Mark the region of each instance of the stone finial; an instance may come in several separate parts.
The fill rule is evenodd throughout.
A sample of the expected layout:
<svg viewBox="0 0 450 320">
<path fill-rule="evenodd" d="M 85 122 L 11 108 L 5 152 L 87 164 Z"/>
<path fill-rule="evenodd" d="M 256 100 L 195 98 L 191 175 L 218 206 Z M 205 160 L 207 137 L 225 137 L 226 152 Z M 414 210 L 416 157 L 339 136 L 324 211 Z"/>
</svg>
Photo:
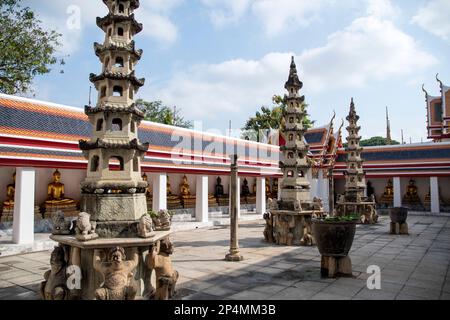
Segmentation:
<svg viewBox="0 0 450 320">
<path fill-rule="evenodd" d="M 291 59 L 291 60 L 289 76 L 287 81 L 285 85 L 285 88 L 288 90 L 289 87 L 293 87 L 299 89 L 303 88 L 303 84 L 299 79 L 295 62 L 294 57 L 293 55 Z"/>
</svg>

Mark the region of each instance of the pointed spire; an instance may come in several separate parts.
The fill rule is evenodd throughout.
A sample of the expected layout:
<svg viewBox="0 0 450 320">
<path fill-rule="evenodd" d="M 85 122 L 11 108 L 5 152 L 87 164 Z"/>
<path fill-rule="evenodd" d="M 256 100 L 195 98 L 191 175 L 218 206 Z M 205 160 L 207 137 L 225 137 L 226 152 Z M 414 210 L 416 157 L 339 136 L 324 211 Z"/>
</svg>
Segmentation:
<svg viewBox="0 0 450 320">
<path fill-rule="evenodd" d="M 386 143 L 389 145 L 391 145 L 392 141 L 391 136 L 391 132 L 389 116 L 388 112 L 388 108 L 386 105 L 386 122 L 387 126 L 386 139 Z"/>
<path fill-rule="evenodd" d="M 349 114 L 346 119 L 349 121 L 351 120 L 349 119 L 355 119 L 356 121 L 360 118 L 359 117 L 356 112 L 354 101 L 353 97 L 351 98 L 350 109 Z"/>
<path fill-rule="evenodd" d="M 299 89 L 300 89 L 303 87 L 303 83 L 299 80 L 296 66 L 294 58 L 294 56 L 291 57 L 291 61 L 290 68 L 289 77 L 285 85 L 285 89 L 289 90 L 288 89 L 289 87 L 293 87 Z"/>
<path fill-rule="evenodd" d="M 438 72 L 436 75 L 436 79 L 437 81 L 440 85 L 441 91 L 443 87 L 443 85 L 442 81 L 438 78 L 439 74 Z"/>
</svg>

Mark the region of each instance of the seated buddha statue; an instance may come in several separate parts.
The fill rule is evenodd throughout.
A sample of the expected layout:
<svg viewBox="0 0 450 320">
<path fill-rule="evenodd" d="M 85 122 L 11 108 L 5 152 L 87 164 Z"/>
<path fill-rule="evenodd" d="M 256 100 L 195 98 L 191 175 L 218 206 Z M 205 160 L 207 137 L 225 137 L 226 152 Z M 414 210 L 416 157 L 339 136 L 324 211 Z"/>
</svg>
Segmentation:
<svg viewBox="0 0 450 320">
<path fill-rule="evenodd" d="M 167 207 L 169 210 L 172 209 L 178 209 L 182 207 L 182 204 L 179 196 L 173 194 L 172 192 L 171 185 L 169 180 L 169 176 L 167 176 L 167 181 L 166 185 L 167 191 Z"/>
<path fill-rule="evenodd" d="M 392 206 L 393 204 L 393 199 L 394 191 L 393 184 L 391 179 L 389 179 L 386 186 L 383 194 L 380 199 L 379 203 L 386 206 Z"/>
<path fill-rule="evenodd" d="M 217 200 L 218 205 L 221 206 L 228 206 L 229 204 L 229 195 L 224 193 L 224 188 L 222 184 L 221 183 L 222 180 L 219 176 L 216 181 L 217 181 L 217 183 L 215 187 L 215 194 L 214 194 Z"/>
<path fill-rule="evenodd" d="M 278 179 L 273 179 L 272 188 L 272 198 L 277 199 L 278 197 Z"/>
<path fill-rule="evenodd" d="M 270 181 L 269 178 L 266 178 L 265 181 L 265 188 L 266 198 L 269 198 L 271 195 Z"/>
<path fill-rule="evenodd" d="M 61 174 L 57 169 L 53 174 L 53 181 L 48 184 L 47 195 L 47 199 L 45 202 L 46 205 L 56 206 L 60 205 L 65 206 L 77 204 L 75 200 L 65 197 L 65 192 L 64 185 L 61 181 Z"/>
<path fill-rule="evenodd" d="M 403 203 L 407 205 L 420 205 L 421 203 L 420 199 L 418 195 L 417 186 L 415 185 L 415 181 L 412 179 L 411 178 L 407 187 L 407 191 L 403 198 Z"/>
<path fill-rule="evenodd" d="M 191 194 L 190 189 L 186 175 L 184 175 L 182 179 L 182 183 L 180 185 L 180 194 L 182 202 L 184 208 L 188 208 L 195 207 L 196 197 L 196 196 Z"/>
<path fill-rule="evenodd" d="M 152 207 L 152 202 L 153 198 L 152 191 L 150 184 L 148 182 L 148 177 L 146 173 L 145 172 L 142 176 L 143 181 L 147 183 L 147 186 L 145 194 L 146 194 L 147 204 L 148 209 L 151 209 Z"/>
<path fill-rule="evenodd" d="M 248 180 L 245 178 L 243 182 L 243 184 L 241 190 L 241 194 L 240 201 L 241 199 L 241 204 L 247 204 L 247 198 L 250 194 L 250 190 L 248 184 Z"/>
<path fill-rule="evenodd" d="M 429 211 L 431 204 L 431 190 L 429 187 L 429 190 L 426 196 L 425 197 L 424 204 Z M 439 185 L 439 201 L 440 205 L 446 205 L 446 204 L 441 195 L 441 189 Z"/>
<path fill-rule="evenodd" d="M 13 183 L 7 185 L 7 191 L 6 193 L 7 197 L 5 201 L 3 203 L 3 209 L 7 209 L 14 208 L 15 187 L 15 183 L 16 173 L 14 173 L 12 179 L 13 177 Z"/>
</svg>

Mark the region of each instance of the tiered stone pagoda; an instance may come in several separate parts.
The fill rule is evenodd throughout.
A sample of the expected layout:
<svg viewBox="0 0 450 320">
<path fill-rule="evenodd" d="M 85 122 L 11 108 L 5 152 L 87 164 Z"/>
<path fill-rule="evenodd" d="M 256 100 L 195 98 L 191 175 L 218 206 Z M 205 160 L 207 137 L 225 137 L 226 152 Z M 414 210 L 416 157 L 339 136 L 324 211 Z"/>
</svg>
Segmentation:
<svg viewBox="0 0 450 320">
<path fill-rule="evenodd" d="M 159 299 L 167 299 L 173 296 L 178 273 L 172 269 L 170 257 L 174 249 L 169 239 L 170 215 L 166 210 L 152 216 L 148 215 L 146 195 L 148 184 L 141 176 L 141 161 L 149 145 L 140 143 L 138 137 L 138 127 L 144 115 L 135 105 L 134 97 L 139 88 L 144 84 L 144 79 L 136 79 L 135 67 L 143 52 L 135 48 L 133 37 L 142 30 L 142 25 L 136 22 L 133 12 L 139 7 L 139 0 L 103 0 L 110 11 L 106 17 L 97 19 L 97 24 L 106 34 L 104 44 L 95 44 L 95 51 L 104 67 L 100 75 L 91 74 L 90 78 L 99 92 L 98 101 L 95 107 L 86 106 L 85 112 L 94 128 L 90 141 L 80 141 L 80 148 L 89 161 L 86 178 L 81 184 L 82 194 L 81 211 L 73 228 L 64 218 L 63 212 L 53 218 L 54 227 L 51 239 L 59 243 L 51 257 L 51 270 L 47 271 L 41 290 L 44 299 L 79 299 L 128 300 L 140 297 Z M 74 266 L 71 270 L 80 270 L 82 276 L 80 287 L 68 287 L 66 268 Z M 152 271 L 156 273 L 156 282 L 152 283 Z"/>
<path fill-rule="evenodd" d="M 283 115 L 285 126 L 281 129 L 287 143 L 279 149 L 282 151 L 282 159 L 279 164 L 283 174 L 281 185 L 281 200 L 277 202 L 269 200 L 269 213 L 265 215 L 267 225 L 264 233 L 267 241 L 285 245 L 313 245 L 314 241 L 311 234 L 311 217 L 320 216 L 324 213 L 320 201 L 312 202 L 310 196 L 310 184 L 307 178 L 310 165 L 307 155 L 309 148 L 304 139 L 306 129 L 303 125 L 303 121 L 306 114 L 305 103 L 305 97 L 298 94 L 303 85 L 298 77 L 296 65 L 292 56 L 289 77 L 284 88 L 289 92 L 285 97 L 286 109 Z"/>
<path fill-rule="evenodd" d="M 361 223 L 376 223 L 378 217 L 375 208 L 375 200 L 373 196 L 369 198 L 365 196 L 365 190 L 366 186 L 365 173 L 363 169 L 363 160 L 361 156 L 363 149 L 360 145 L 361 138 L 359 132 L 361 128 L 358 124 L 359 116 L 357 115 L 354 102 L 352 97 L 351 101 L 349 114 L 346 118 L 349 123 L 347 128 L 348 133 L 346 150 L 347 154 L 346 171 L 344 171 L 345 179 L 345 194 L 339 197 L 336 209 L 338 215 L 359 215 Z"/>
</svg>

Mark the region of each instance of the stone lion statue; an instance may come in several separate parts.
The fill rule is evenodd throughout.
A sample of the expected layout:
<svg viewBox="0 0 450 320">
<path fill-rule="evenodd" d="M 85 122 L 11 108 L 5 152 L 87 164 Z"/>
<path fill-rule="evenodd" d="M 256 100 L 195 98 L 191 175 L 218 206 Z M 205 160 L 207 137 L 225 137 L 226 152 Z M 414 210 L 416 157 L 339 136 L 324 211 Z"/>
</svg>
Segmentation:
<svg viewBox="0 0 450 320">
<path fill-rule="evenodd" d="M 75 230 L 76 234 L 76 238 L 81 241 L 85 241 L 92 240 L 98 238 L 98 235 L 95 233 L 96 223 L 90 221 L 90 214 L 89 214 L 85 212 L 81 212 L 78 216 L 78 217 Z"/>
<path fill-rule="evenodd" d="M 154 236 L 155 234 L 153 230 L 153 224 L 152 220 L 150 216 L 146 214 L 144 214 L 140 219 L 138 225 L 138 236 L 142 238 L 150 238 Z"/>
</svg>

